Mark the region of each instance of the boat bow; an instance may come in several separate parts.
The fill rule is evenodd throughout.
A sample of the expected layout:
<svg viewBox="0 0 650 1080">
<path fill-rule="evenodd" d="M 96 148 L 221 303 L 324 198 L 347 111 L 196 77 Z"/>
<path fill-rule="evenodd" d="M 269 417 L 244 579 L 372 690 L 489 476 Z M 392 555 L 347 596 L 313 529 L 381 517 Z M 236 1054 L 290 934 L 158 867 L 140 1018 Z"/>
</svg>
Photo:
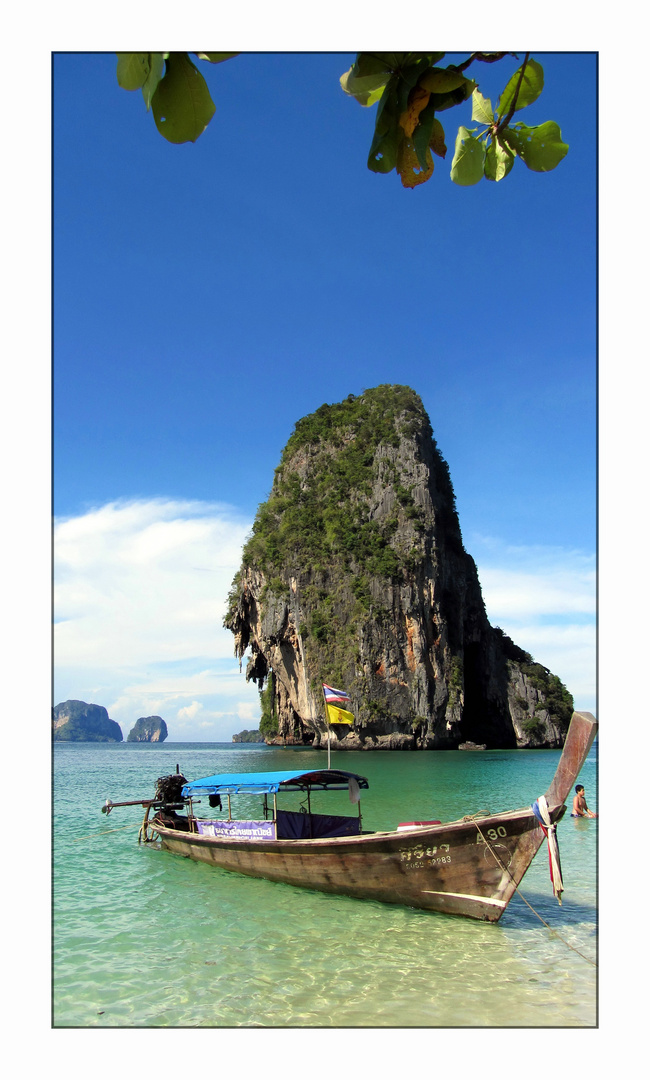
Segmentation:
<svg viewBox="0 0 650 1080">
<path fill-rule="evenodd" d="M 553 780 L 545 795 L 550 811 L 564 804 L 583 766 L 598 730 L 598 724 L 594 716 L 589 712 L 574 712 L 571 721 L 560 760 Z"/>
</svg>

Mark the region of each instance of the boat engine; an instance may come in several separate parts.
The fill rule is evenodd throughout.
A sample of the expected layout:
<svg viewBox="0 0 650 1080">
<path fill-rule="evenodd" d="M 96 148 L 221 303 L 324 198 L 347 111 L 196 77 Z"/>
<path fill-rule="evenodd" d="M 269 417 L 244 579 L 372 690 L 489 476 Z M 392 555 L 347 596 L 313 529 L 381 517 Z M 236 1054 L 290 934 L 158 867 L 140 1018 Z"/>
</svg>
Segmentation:
<svg viewBox="0 0 650 1080">
<path fill-rule="evenodd" d="M 182 787 L 188 782 L 182 773 L 177 773 L 158 778 L 156 782 L 156 786 L 155 801 L 162 803 L 171 809 L 172 804 L 180 804 L 179 808 L 183 808 Z"/>
</svg>

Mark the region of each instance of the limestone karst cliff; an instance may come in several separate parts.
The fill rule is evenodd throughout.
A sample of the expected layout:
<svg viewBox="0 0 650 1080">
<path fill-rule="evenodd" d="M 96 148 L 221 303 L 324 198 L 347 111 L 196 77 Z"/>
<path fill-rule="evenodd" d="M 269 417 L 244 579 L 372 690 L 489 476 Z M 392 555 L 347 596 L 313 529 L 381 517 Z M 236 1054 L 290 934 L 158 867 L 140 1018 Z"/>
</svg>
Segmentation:
<svg viewBox="0 0 650 1080">
<path fill-rule="evenodd" d="M 278 741 L 323 744 L 327 738 L 321 687 L 324 681 L 349 692 L 356 724 L 332 728 L 332 745 L 342 749 L 445 749 L 469 740 L 493 748 L 561 745 L 572 711 L 572 698 L 560 681 L 487 620 L 475 563 L 464 549 L 448 467 L 438 449 L 420 398 L 406 386 L 381 386 L 334 405 L 325 405 L 296 424 L 275 474 L 270 498 L 260 507 L 230 594 L 224 625 L 235 635 L 235 654 L 241 659 L 249 650 L 246 677 L 265 689 L 267 710 L 260 727 L 267 734 L 275 726 Z"/>
<path fill-rule="evenodd" d="M 168 731 L 166 723 L 160 716 L 155 715 L 147 717 L 139 717 L 127 737 L 127 741 L 132 742 L 162 742 L 168 737 Z"/>
<path fill-rule="evenodd" d="M 55 706 L 52 711 L 52 734 L 55 741 L 119 742 L 123 740 L 122 732 L 118 723 L 110 719 L 105 707 L 72 699 Z"/>
</svg>

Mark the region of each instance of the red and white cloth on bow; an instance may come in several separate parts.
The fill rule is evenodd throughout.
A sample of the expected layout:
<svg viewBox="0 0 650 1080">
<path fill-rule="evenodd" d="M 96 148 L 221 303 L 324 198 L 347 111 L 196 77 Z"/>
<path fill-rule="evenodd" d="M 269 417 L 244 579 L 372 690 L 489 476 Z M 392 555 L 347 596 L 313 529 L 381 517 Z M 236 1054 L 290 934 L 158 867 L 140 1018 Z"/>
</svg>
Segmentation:
<svg viewBox="0 0 650 1080">
<path fill-rule="evenodd" d="M 531 807 L 547 839 L 549 856 L 549 868 L 554 894 L 561 906 L 562 900 L 562 893 L 564 889 L 562 879 L 559 849 L 556 833 L 556 825 L 551 822 L 547 801 L 544 796 L 540 796 Z"/>
</svg>

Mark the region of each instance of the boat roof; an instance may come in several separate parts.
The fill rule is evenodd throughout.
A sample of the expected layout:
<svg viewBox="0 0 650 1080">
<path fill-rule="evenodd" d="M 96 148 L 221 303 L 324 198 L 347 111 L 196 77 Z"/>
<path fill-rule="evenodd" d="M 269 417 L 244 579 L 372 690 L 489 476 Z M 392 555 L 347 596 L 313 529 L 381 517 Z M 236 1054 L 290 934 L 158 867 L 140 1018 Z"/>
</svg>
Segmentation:
<svg viewBox="0 0 650 1080">
<path fill-rule="evenodd" d="M 368 789 L 368 779 L 354 773 L 326 769 L 308 771 L 298 770 L 275 772 L 235 774 L 217 774 L 186 783 L 181 790 L 184 797 L 200 795 L 253 793 L 257 794 L 276 793 L 281 790 L 285 791 L 326 790 L 344 790 L 348 788 L 350 779 L 357 782 L 359 788 Z"/>
</svg>

